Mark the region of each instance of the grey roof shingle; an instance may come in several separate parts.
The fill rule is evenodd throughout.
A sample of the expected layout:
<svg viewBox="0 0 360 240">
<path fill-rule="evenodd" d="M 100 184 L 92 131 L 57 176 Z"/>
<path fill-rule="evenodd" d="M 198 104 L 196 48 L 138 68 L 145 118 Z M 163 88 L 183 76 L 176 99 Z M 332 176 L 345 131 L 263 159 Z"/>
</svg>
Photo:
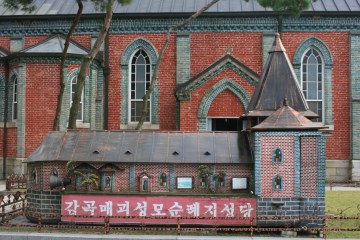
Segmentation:
<svg viewBox="0 0 360 240">
<path fill-rule="evenodd" d="M 54 35 L 37 44 L 28 48 L 22 50 L 21 53 L 62 53 L 65 42 L 65 36 L 61 35 Z M 83 47 L 72 40 L 71 39 L 69 45 L 68 50 L 68 54 L 73 54 L 86 55 L 88 54 L 88 50 Z"/>
<path fill-rule="evenodd" d="M 240 147 L 247 147 L 239 142 L 239 133 L 235 132 L 165 132 L 129 131 L 125 132 L 117 131 L 70 131 L 66 132 L 49 132 L 41 145 L 31 154 L 27 160 L 28 162 L 39 161 L 65 161 L 110 162 L 168 163 L 251 163 L 249 156 L 241 154 Z"/>
<path fill-rule="evenodd" d="M 125 14 L 151 14 L 174 13 L 194 13 L 206 4 L 210 2 L 210 0 L 133 0 L 132 5 L 122 6 L 117 3 L 114 6 L 114 13 Z M 34 0 L 35 7 L 35 11 L 31 13 L 24 13 L 22 10 L 12 11 L 4 7 L 3 4 L 4 0 L 0 0 L 0 16 L 29 15 L 61 15 L 76 14 L 78 8 L 75 0 Z M 243 0 L 221 0 L 206 12 L 211 13 L 232 13 L 271 12 L 271 9 L 262 7 L 256 0 L 251 0 L 247 1 Z M 306 12 L 322 13 L 337 12 L 353 12 L 360 11 L 360 0 L 318 0 L 311 3 L 310 9 L 305 11 Z M 100 13 L 95 9 L 91 1 L 83 1 L 84 7 L 84 14 Z"/>
</svg>

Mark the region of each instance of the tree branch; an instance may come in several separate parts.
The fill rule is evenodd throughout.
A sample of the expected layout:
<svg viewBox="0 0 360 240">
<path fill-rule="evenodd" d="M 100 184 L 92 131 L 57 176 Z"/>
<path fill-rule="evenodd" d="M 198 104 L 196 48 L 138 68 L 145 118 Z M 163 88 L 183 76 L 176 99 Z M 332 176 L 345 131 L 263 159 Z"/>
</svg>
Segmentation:
<svg viewBox="0 0 360 240">
<path fill-rule="evenodd" d="M 220 0 L 213 0 L 210 2 L 202 8 L 185 20 L 178 24 L 169 26 L 167 32 L 165 41 L 160 51 L 160 53 L 157 62 L 155 66 L 154 72 L 152 76 L 149 88 L 148 88 L 146 93 L 143 98 L 143 105 L 142 114 L 140 119 L 137 125 L 136 130 L 142 130 L 143 123 L 145 122 L 148 111 L 147 101 L 149 100 L 150 96 L 154 89 L 155 84 L 158 78 L 160 65 L 163 59 L 163 57 L 168 46 L 171 38 L 171 34 L 178 29 L 183 27 L 185 26 L 200 15 L 207 10 L 212 6 Z"/>
</svg>

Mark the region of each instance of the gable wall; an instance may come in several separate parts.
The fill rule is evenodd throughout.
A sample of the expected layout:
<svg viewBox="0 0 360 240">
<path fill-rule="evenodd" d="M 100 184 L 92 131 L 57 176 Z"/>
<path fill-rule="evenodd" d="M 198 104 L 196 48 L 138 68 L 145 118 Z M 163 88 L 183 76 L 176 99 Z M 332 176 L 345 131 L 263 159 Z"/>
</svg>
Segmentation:
<svg viewBox="0 0 360 240">
<path fill-rule="evenodd" d="M 199 131 L 198 115 L 199 107 L 203 99 L 205 94 L 217 83 L 225 78 L 230 79 L 237 83 L 241 86 L 251 95 L 254 91 L 255 87 L 241 77 L 231 69 L 226 69 L 217 75 L 210 79 L 191 93 L 191 97 L 189 101 L 182 101 L 180 105 L 180 131 Z M 215 98 L 215 102 L 212 102 L 216 105 L 210 107 L 212 116 L 223 116 L 227 114 L 226 116 L 234 117 L 238 117 L 242 115 L 244 111 L 247 106 L 244 106 L 238 98 L 234 99 L 233 93 L 228 90 L 224 95 L 220 94 Z M 231 94 L 233 101 L 231 101 L 237 105 L 229 105 L 229 100 L 225 97 Z M 227 108 L 224 110 L 220 107 Z"/>
</svg>

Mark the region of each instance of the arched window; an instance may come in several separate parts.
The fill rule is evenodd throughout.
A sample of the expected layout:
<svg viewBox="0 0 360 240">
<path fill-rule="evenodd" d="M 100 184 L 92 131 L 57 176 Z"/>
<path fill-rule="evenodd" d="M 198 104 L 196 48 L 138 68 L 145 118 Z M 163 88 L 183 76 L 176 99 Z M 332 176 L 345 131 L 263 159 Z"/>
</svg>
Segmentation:
<svg viewBox="0 0 360 240">
<path fill-rule="evenodd" d="M 302 73 L 301 84 L 303 93 L 310 109 L 311 110 L 319 115 L 319 118 L 314 120 L 316 121 L 323 122 L 324 116 L 323 106 L 324 84 L 323 77 L 324 79 L 324 66 L 322 57 L 319 52 L 319 51 L 312 47 L 306 51 L 303 57 L 302 62 Z"/>
<path fill-rule="evenodd" d="M 83 121 L 84 105 L 84 87 L 82 91 L 81 98 L 79 108 L 79 110 L 77 116 L 77 120 L 82 121 Z M 70 107 L 71 107 L 73 100 L 74 96 L 75 98 L 75 94 L 77 87 L 77 77 L 74 77 L 71 82 L 71 96 Z"/>
<path fill-rule="evenodd" d="M 18 84 L 17 77 L 14 75 L 12 78 L 13 86 L 12 99 L 13 97 L 12 106 L 12 119 L 13 121 L 17 120 L 18 104 Z"/>
<path fill-rule="evenodd" d="M 150 81 L 151 69 L 150 60 L 147 54 L 144 50 L 140 49 L 134 55 L 131 60 L 130 69 L 131 82 L 130 87 L 130 102 L 129 100 L 130 105 L 129 110 L 130 108 L 130 122 L 138 122 L 141 118 L 143 103 L 143 99 L 142 99 L 150 85 Z M 148 105 L 148 113 L 145 121 L 148 122 L 150 121 L 150 116 L 151 110 L 150 108 L 151 104 L 149 98 Z"/>
<path fill-rule="evenodd" d="M 283 188 L 283 181 L 282 177 L 278 174 L 273 178 L 273 190 L 276 191 L 281 191 Z"/>
<path fill-rule="evenodd" d="M 168 184 L 167 183 L 167 175 L 166 173 L 162 173 L 159 177 L 159 186 L 162 188 L 166 188 Z"/>
<path fill-rule="evenodd" d="M 149 177 L 147 176 L 143 176 L 141 179 L 141 191 L 149 191 Z"/>
<path fill-rule="evenodd" d="M 272 155 L 272 159 L 273 163 L 278 164 L 283 162 L 283 157 L 282 150 L 278 147 L 277 146 L 274 150 Z"/>
</svg>

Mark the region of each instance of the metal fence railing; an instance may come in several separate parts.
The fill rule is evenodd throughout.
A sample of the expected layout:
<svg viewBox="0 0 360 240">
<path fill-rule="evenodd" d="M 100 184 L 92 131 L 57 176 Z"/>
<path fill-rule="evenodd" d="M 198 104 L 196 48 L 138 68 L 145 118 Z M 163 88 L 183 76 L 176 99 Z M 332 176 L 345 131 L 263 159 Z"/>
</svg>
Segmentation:
<svg viewBox="0 0 360 240">
<path fill-rule="evenodd" d="M 11 174 L 6 180 L 6 190 L 10 191 L 14 189 L 24 189 L 24 191 L 27 187 L 27 176 L 24 174 Z"/>
</svg>

